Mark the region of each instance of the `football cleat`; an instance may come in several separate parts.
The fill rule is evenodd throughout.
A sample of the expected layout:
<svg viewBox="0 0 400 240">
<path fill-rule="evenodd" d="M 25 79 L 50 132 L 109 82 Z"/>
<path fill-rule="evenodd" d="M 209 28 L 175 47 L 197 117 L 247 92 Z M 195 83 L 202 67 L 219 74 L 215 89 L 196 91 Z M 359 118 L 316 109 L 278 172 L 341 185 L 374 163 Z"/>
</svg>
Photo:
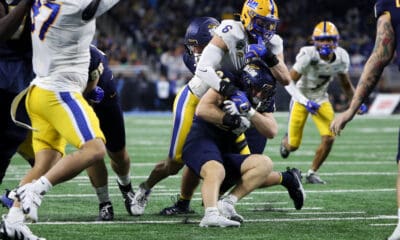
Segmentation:
<svg viewBox="0 0 400 240">
<path fill-rule="evenodd" d="M 99 204 L 99 215 L 96 220 L 99 221 L 112 221 L 114 218 L 114 213 L 112 203 L 109 201 L 102 203 Z"/>
<path fill-rule="evenodd" d="M 391 235 L 391 236 L 388 237 L 387 240 L 400 240 L 400 224 L 397 225 L 397 226 Z"/>
<path fill-rule="evenodd" d="M 285 148 L 284 143 L 284 139 L 287 138 L 287 133 L 286 133 L 281 142 L 280 149 L 280 154 L 282 158 L 287 158 L 289 156 L 290 152 L 290 151 Z"/>
<path fill-rule="evenodd" d="M 220 215 L 218 211 L 210 213 L 209 213 L 204 216 L 200 222 L 199 226 L 202 227 L 238 227 L 240 226 L 240 222 L 234 221 L 227 218 L 221 215 Z"/>
<path fill-rule="evenodd" d="M 132 204 L 130 208 L 131 210 L 132 215 L 137 216 L 143 215 L 146 206 L 148 201 L 151 190 L 145 190 L 144 188 L 140 187 L 139 188 L 137 192 L 136 192 L 132 201 Z"/>
<path fill-rule="evenodd" d="M 307 174 L 306 177 L 306 183 L 313 184 L 326 184 L 326 181 L 322 180 L 318 175 L 317 173 L 310 173 L 312 174 Z"/>
<path fill-rule="evenodd" d="M 301 181 L 302 178 L 300 170 L 296 168 L 291 168 L 293 169 L 287 168 L 287 173 L 291 174 L 293 177 L 292 183 L 288 184 L 286 187 L 288 191 L 290 198 L 293 200 L 296 210 L 300 210 L 303 206 L 306 195 L 302 184 Z"/>
<path fill-rule="evenodd" d="M 121 185 L 121 184 L 117 181 L 119 188 L 122 194 L 124 200 L 124 204 L 127 211 L 130 215 L 133 215 L 131 208 L 133 205 L 134 198 L 135 194 L 132 188 L 131 183 L 130 183 L 126 186 Z"/>
<path fill-rule="evenodd" d="M 31 220 L 33 222 L 37 222 L 38 220 L 38 208 L 40 205 L 43 197 L 44 196 L 34 190 L 34 183 L 32 182 L 33 183 L 28 183 L 16 189 L 16 196 L 18 199 L 21 205 L 22 210 L 25 215 L 27 220 Z"/>
<path fill-rule="evenodd" d="M 230 220 L 237 221 L 235 222 L 243 223 L 244 219 L 243 217 L 236 212 L 233 202 L 231 201 L 227 198 L 222 198 L 224 199 L 219 200 L 217 204 L 218 209 L 221 215 L 225 217 Z"/>
<path fill-rule="evenodd" d="M 179 199 L 179 195 L 175 201 L 173 196 L 172 198 L 174 202 L 174 205 L 169 207 L 167 207 L 160 211 L 160 215 L 166 216 L 170 216 L 182 214 L 192 214 L 196 212 L 189 207 L 190 203 L 190 200 L 183 200 Z"/>
<path fill-rule="evenodd" d="M 41 238 L 33 234 L 28 227 L 28 226 L 25 225 L 23 221 L 17 221 L 13 222 L 8 219 L 7 220 L 7 216 L 3 215 L 2 220 L 0 224 L 0 238 L 2 239 L 29 240 L 45 240 L 45 238 Z"/>
</svg>

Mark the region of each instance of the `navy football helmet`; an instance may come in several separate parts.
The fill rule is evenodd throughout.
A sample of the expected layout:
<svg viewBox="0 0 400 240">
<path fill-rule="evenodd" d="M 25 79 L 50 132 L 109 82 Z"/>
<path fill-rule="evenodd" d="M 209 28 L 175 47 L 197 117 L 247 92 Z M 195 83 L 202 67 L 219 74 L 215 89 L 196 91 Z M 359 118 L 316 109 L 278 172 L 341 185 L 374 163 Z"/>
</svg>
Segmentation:
<svg viewBox="0 0 400 240">
<path fill-rule="evenodd" d="M 257 60 L 258 61 L 253 61 L 245 65 L 242 75 L 242 84 L 253 104 L 260 106 L 260 104 L 265 105 L 269 105 L 273 103 L 273 99 L 275 95 L 276 89 L 276 80 L 273 76 L 269 69 L 262 62 Z"/>
<path fill-rule="evenodd" d="M 185 34 L 184 43 L 187 50 L 190 55 L 194 54 L 193 47 L 205 47 L 209 42 L 213 36 L 213 32 L 218 25 L 219 27 L 219 21 L 214 18 L 210 17 L 198 17 L 193 19 L 187 29 Z"/>
</svg>

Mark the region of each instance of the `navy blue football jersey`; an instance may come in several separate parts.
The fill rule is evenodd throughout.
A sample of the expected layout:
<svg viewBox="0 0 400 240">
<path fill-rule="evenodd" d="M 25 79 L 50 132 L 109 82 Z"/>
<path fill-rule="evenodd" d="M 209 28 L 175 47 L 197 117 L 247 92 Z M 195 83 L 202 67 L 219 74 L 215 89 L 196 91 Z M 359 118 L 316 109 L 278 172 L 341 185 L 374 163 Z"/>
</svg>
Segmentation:
<svg viewBox="0 0 400 240">
<path fill-rule="evenodd" d="M 0 41 L 0 59 L 6 60 L 31 59 L 32 58 L 31 35 L 30 29 L 31 23 L 29 16 L 24 18 L 24 19 L 16 33 L 8 40 L 4 41 Z M 21 0 L 14 0 L 11 4 L 7 4 L 5 0 L 0 0 L 0 4 L 4 7 L 7 15 Z"/>
<path fill-rule="evenodd" d="M 92 71 L 98 68 L 99 64 L 102 63 L 104 68 L 103 72 L 100 77 L 99 81 L 97 85 L 103 89 L 105 93 L 105 98 L 109 97 L 113 97 L 116 93 L 116 87 L 113 78 L 112 72 L 110 68 L 109 67 L 108 60 L 105 54 L 100 50 L 95 47 L 96 46 L 91 45 L 90 48 L 90 54 L 91 58 L 90 59 L 89 72 L 89 76 Z"/>
</svg>

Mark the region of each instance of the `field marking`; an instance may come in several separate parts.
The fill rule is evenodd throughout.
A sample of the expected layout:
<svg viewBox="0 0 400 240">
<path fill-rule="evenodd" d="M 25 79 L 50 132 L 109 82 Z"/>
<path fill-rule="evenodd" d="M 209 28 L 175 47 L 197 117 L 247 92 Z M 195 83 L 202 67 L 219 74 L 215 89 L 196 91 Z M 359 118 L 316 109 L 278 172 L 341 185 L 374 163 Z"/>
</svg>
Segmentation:
<svg viewBox="0 0 400 240">
<path fill-rule="evenodd" d="M 327 214 L 332 215 L 351 214 L 366 214 L 366 212 L 362 211 L 357 211 L 353 212 L 299 212 L 287 213 L 287 215 L 329 215 Z"/>
<path fill-rule="evenodd" d="M 113 221 L 107 222 L 93 221 L 89 222 L 81 221 L 65 221 L 39 222 L 33 224 L 37 225 L 82 225 L 113 224 L 177 224 L 181 223 L 190 224 L 198 224 L 201 220 L 193 220 L 188 217 L 183 217 L 183 220 L 148 220 L 126 221 Z M 397 216 L 373 216 L 371 217 L 340 217 L 326 218 L 322 217 L 316 218 L 295 218 L 297 219 L 290 218 L 286 218 L 252 219 L 245 219 L 244 224 L 249 223 L 254 223 L 277 222 L 290 222 L 321 221 L 355 221 L 376 220 L 397 219 Z"/>
<path fill-rule="evenodd" d="M 351 171 L 347 172 L 320 172 L 319 175 L 322 176 L 393 176 L 397 175 L 397 170 L 395 169 L 394 168 L 393 172 L 355 172 Z M 68 181 L 69 182 L 74 182 L 87 181 L 90 179 L 86 176 L 78 176 Z M 17 181 L 21 180 L 22 177 L 18 175 L 14 173 L 14 175 L 17 175 L 12 177 L 6 176 L 3 181 Z M 146 175 L 137 175 L 135 176 L 131 176 L 132 180 L 139 179 L 146 179 L 149 177 Z M 178 175 L 173 175 L 168 177 L 167 179 L 177 179 L 177 178 L 181 179 L 181 174 L 176 174 Z M 108 178 L 109 182 L 115 181 L 116 177 L 114 176 L 109 176 Z M 303 165 L 306 164 L 308 165 L 310 163 L 303 163 Z M 7 174 L 10 175 L 11 172 Z M 277 165 L 279 164 L 274 164 Z M 280 164 L 283 165 L 285 164 Z"/>
<path fill-rule="evenodd" d="M 352 193 L 375 192 L 395 192 L 396 190 L 395 188 L 391 188 L 389 189 L 347 189 L 325 190 L 307 190 L 304 192 L 309 193 L 316 193 L 320 194 L 327 193 Z M 96 197 L 97 195 L 93 193 L 89 194 L 64 194 L 66 193 L 59 194 L 49 193 L 45 196 L 51 198 L 63 198 L 67 197 L 78 198 L 92 197 Z M 256 190 L 251 193 L 252 194 L 256 194 L 260 195 L 267 194 L 265 195 L 278 194 L 287 194 L 287 191 L 266 191 Z M 155 196 L 170 196 L 174 194 L 175 193 L 167 192 L 154 192 L 150 195 Z M 113 196 L 120 196 L 120 193 L 111 193 L 108 195 Z M 195 192 L 195 195 L 201 195 L 201 193 L 199 192 Z M 247 197 L 243 199 L 252 199 Z M 195 201 L 199 199 L 193 199 Z M 266 205 L 269 202 L 265 202 Z M 275 203 L 270 203 L 273 204 Z"/>
</svg>

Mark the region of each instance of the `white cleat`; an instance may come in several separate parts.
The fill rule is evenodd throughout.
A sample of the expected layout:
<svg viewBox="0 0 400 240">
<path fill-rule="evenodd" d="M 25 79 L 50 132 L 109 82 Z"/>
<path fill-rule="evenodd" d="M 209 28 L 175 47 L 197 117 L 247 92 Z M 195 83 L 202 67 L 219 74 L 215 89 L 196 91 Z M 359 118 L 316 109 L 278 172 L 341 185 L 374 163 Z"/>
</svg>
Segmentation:
<svg viewBox="0 0 400 240">
<path fill-rule="evenodd" d="M 243 223 L 244 219 L 243 217 L 236 212 L 233 202 L 226 198 L 222 198 L 224 199 L 219 200 L 217 204 L 218 209 L 222 216 L 226 217 L 228 219 L 241 223 Z"/>
<path fill-rule="evenodd" d="M 398 224 L 391 236 L 386 239 L 388 240 L 400 240 L 400 224 Z"/>
<path fill-rule="evenodd" d="M 202 219 L 200 222 L 199 226 L 202 227 L 240 227 L 240 222 L 230 220 L 216 212 L 215 214 L 206 214 Z"/>
<path fill-rule="evenodd" d="M 139 187 L 138 191 L 135 194 L 133 200 L 132 198 L 132 203 L 130 207 L 131 213 L 131 214 L 135 216 L 139 216 L 143 215 L 146 206 L 148 201 L 151 190 L 146 190 L 143 188 Z"/>
<path fill-rule="evenodd" d="M 13 222 L 8 219 L 7 216 L 3 215 L 2 220 L 0 226 L 0 238 L 3 239 L 11 239 L 20 240 L 18 239 L 27 240 L 45 240 L 45 238 L 41 238 L 33 234 L 28 227 L 28 226 L 23 223 L 23 221 L 17 221 Z"/>
<path fill-rule="evenodd" d="M 27 220 L 31 220 L 33 222 L 37 222 L 38 220 L 38 207 L 40 206 L 43 196 L 35 191 L 33 183 L 29 183 L 17 188 L 16 193 L 17 198 L 20 202 L 22 210 L 25 215 Z"/>
</svg>

